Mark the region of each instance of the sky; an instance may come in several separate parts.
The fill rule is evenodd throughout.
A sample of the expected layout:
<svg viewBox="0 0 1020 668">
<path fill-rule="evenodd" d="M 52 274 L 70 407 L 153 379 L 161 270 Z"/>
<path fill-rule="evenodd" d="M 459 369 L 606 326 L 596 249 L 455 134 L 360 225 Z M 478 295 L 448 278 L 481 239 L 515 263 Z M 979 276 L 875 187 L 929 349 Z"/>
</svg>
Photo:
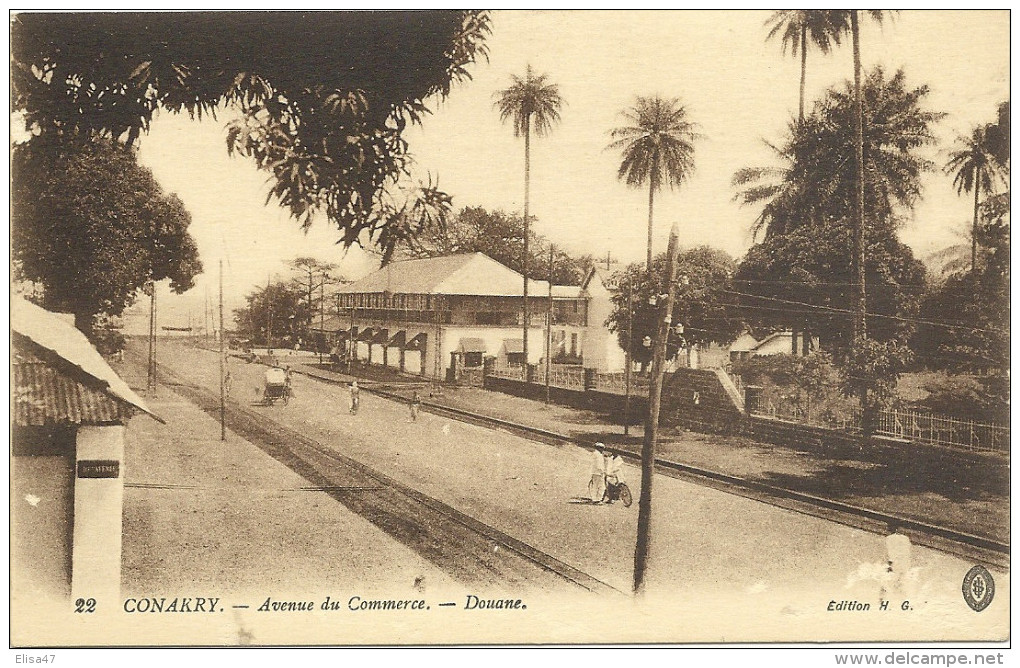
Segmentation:
<svg viewBox="0 0 1020 668">
<path fill-rule="evenodd" d="M 569 251 L 627 262 L 644 261 L 648 190 L 630 188 L 616 178 L 620 153 L 607 149 L 611 129 L 624 123 L 621 113 L 641 94 L 680 98 L 702 136 L 695 146 L 695 173 L 678 189 L 656 195 L 654 250 L 664 251 L 670 226 L 677 221 L 684 246 L 711 245 L 740 258 L 753 242 L 749 230 L 759 210 L 735 203 L 731 178 L 739 168 L 773 163 L 763 140 L 778 142 L 797 112 L 800 63 L 776 41 L 766 41 L 768 11 L 494 11 L 488 59 L 470 67 L 472 80 L 456 85 L 448 99 L 428 101 L 434 113 L 405 133 L 420 176 L 431 175 L 453 198 L 455 208 L 474 206 L 522 212 L 524 145 L 493 107 L 494 95 L 529 65 L 558 86 L 565 105 L 550 135 L 532 139 L 531 212 L 537 218 L 536 231 Z M 186 115 L 160 114 L 140 143 L 140 162 L 151 168 L 165 190 L 176 192 L 192 214 L 192 228 L 206 270 L 187 295 L 163 299 L 164 324 L 178 324 L 189 316 L 201 320 L 206 296 L 216 300 L 219 259 L 224 261 L 224 287 L 228 312 L 267 277 L 288 277 L 287 262 L 302 255 L 336 263 L 348 278 L 358 278 L 378 266 L 378 257 L 337 245 L 338 231 L 323 217 L 306 233 L 274 201 L 266 205 L 267 177 L 244 158 L 227 156 L 224 126 L 235 114 L 227 109 L 215 119 L 192 120 Z M 997 104 L 1009 98 L 1009 11 L 903 11 L 882 25 L 863 20 L 861 46 L 864 68 L 880 64 L 890 73 L 902 67 L 909 85 L 930 87 L 925 106 L 947 114 L 935 129 L 940 144 L 924 153 L 943 166 L 955 139 L 976 125 L 995 121 Z M 954 191 L 951 178 L 940 171 L 925 176 L 924 199 L 900 233 L 918 257 L 966 240 L 973 200 Z M 850 39 L 827 55 L 808 50 L 807 104 L 854 74 Z"/>
</svg>

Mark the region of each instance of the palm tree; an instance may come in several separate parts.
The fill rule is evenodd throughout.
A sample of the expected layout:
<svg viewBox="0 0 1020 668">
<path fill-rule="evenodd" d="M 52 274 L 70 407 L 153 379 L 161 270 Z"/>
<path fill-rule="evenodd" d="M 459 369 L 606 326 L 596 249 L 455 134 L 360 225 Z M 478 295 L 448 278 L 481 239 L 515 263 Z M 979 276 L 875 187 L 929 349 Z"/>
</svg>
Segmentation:
<svg viewBox="0 0 1020 668">
<path fill-rule="evenodd" d="M 860 45 L 859 10 L 832 10 L 832 20 L 844 30 L 849 29 L 851 33 L 853 46 L 855 109 L 854 117 L 856 192 L 854 200 L 855 230 L 855 245 L 854 254 L 856 266 L 856 279 L 858 284 L 857 305 L 853 325 L 855 341 L 866 339 L 866 296 L 865 273 L 864 180 L 863 129 L 863 103 L 861 91 L 861 68 Z M 864 10 L 874 20 L 879 23 L 883 22 L 887 10 Z"/>
<path fill-rule="evenodd" d="M 793 54 L 801 53 L 801 70 L 799 94 L 798 124 L 803 124 L 805 113 L 805 100 L 807 53 L 809 40 L 824 54 L 830 51 L 834 43 L 839 45 L 842 33 L 838 21 L 838 16 L 827 10 L 777 10 L 764 24 L 772 27 L 765 39 L 771 39 L 780 34 L 784 55 L 788 46 Z M 794 326 L 791 339 L 793 355 L 797 355 L 799 331 Z M 802 352 L 807 355 L 810 339 L 809 334 L 805 331 Z"/>
<path fill-rule="evenodd" d="M 974 191 L 973 220 L 971 238 L 971 273 L 975 273 L 977 256 L 977 233 L 979 217 L 979 207 L 980 193 L 983 187 L 986 194 L 992 191 L 994 181 L 1002 177 L 997 160 L 992 153 L 986 126 L 979 126 L 974 129 L 970 138 L 958 137 L 958 149 L 950 154 L 949 160 L 945 168 L 947 173 L 955 173 L 953 184 L 959 193 Z"/>
<path fill-rule="evenodd" d="M 554 122 L 560 121 L 559 110 L 563 104 L 558 85 L 549 83 L 545 74 L 535 75 L 529 63 L 524 78 L 511 74 L 511 85 L 505 89 L 497 92 L 498 99 L 495 104 L 499 110 L 501 121 L 512 120 L 515 137 L 523 136 L 525 140 L 525 174 L 523 272 L 523 336 L 522 340 L 525 372 L 528 364 L 528 333 L 529 323 L 528 288 L 530 176 L 530 137 L 533 124 L 536 135 L 543 136 L 548 134 Z"/>
<path fill-rule="evenodd" d="M 686 109 L 677 98 L 663 98 L 657 95 L 652 97 L 638 97 L 634 106 L 621 114 L 630 124 L 612 130 L 611 135 L 615 140 L 607 148 L 622 149 L 623 157 L 617 176 L 631 186 L 638 187 L 648 183 L 649 199 L 647 253 L 646 270 L 652 272 L 652 255 L 654 195 L 665 181 L 670 187 L 679 186 L 694 170 L 694 141 L 700 137 L 695 131 L 696 125 L 688 120 Z"/>
<path fill-rule="evenodd" d="M 771 27 L 766 39 L 771 39 L 780 34 L 784 55 L 788 47 L 793 54 L 801 53 L 801 71 L 798 122 L 803 122 L 805 109 L 806 63 L 808 45 L 809 41 L 823 53 L 828 53 L 834 44 L 839 45 L 842 33 L 838 16 L 827 10 L 778 10 L 764 24 Z"/>
</svg>

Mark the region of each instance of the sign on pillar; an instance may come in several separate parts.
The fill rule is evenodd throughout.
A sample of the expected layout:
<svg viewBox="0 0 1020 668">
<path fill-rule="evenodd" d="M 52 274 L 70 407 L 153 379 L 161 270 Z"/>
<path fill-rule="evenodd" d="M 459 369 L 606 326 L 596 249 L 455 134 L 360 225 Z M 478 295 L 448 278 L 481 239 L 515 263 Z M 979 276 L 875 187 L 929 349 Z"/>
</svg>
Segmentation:
<svg viewBox="0 0 1020 668">
<path fill-rule="evenodd" d="M 119 598 L 120 582 L 122 530 L 124 434 L 126 428 L 122 425 L 105 426 L 84 426 L 78 429 L 76 444 L 72 557 L 72 598 L 96 599 L 101 606 L 105 600 L 112 605 Z"/>
</svg>

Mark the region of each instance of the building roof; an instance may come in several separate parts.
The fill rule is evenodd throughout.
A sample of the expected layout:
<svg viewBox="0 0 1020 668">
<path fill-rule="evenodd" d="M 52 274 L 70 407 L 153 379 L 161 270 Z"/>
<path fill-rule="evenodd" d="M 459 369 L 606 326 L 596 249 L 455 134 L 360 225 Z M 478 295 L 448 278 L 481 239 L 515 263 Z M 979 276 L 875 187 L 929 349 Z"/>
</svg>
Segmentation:
<svg viewBox="0 0 1020 668">
<path fill-rule="evenodd" d="M 734 352 L 747 352 L 753 350 L 759 343 L 750 333 L 745 332 L 732 342 L 729 349 Z"/>
<path fill-rule="evenodd" d="M 349 328 L 349 318 L 341 318 L 335 315 L 326 316 L 321 322 L 319 318 L 315 318 L 308 328 L 312 331 L 321 332 L 337 332 Z"/>
<path fill-rule="evenodd" d="M 61 424 L 103 424 L 124 422 L 132 412 L 129 407 L 100 390 L 85 385 L 62 373 L 26 351 L 17 350 L 17 345 L 14 354 L 12 394 L 13 398 L 12 423 L 19 426 L 41 426 Z"/>
<path fill-rule="evenodd" d="M 474 337 L 462 337 L 459 342 L 458 351 L 464 353 L 482 353 L 486 352 L 486 346 L 483 339 Z"/>
<path fill-rule="evenodd" d="M 504 339 L 503 344 L 503 349 L 507 354 L 524 353 L 523 340 L 518 338 L 511 339 Z"/>
<path fill-rule="evenodd" d="M 74 400 L 90 405 L 95 404 L 93 391 L 145 412 L 162 421 L 150 411 L 143 400 L 118 376 L 81 332 L 61 317 L 14 295 L 11 299 L 11 331 L 27 342 L 16 362 L 45 365 L 52 359 L 66 368 L 70 373 L 51 364 L 54 372 L 67 377 L 69 384 L 57 382 L 51 374 L 38 369 L 24 370 L 21 377 L 27 386 L 15 385 L 14 393 L 28 392 L 38 406 L 48 406 L 54 410 L 61 401 L 59 392 L 77 392 L 79 396 Z M 89 418 L 88 411 L 84 413 L 68 405 L 56 412 L 67 420 L 73 415 Z M 98 410 L 97 414 L 109 415 L 107 409 Z M 37 350 L 27 350 L 34 346 Z"/>
<path fill-rule="evenodd" d="M 491 296 L 523 296 L 523 276 L 482 253 L 477 252 L 394 262 L 354 282 L 339 288 L 342 293 L 377 293 Z M 533 281 L 529 282 L 529 294 L 538 297 L 548 294 L 549 286 L 547 281 Z M 554 286 L 553 295 L 563 297 L 579 297 L 579 288 L 575 286 Z"/>
<path fill-rule="evenodd" d="M 789 345 L 789 341 L 792 337 L 792 331 L 787 330 L 785 331 L 779 331 L 768 335 L 751 348 L 751 351 L 756 351 L 760 350 L 769 344 L 781 339 Z"/>
</svg>

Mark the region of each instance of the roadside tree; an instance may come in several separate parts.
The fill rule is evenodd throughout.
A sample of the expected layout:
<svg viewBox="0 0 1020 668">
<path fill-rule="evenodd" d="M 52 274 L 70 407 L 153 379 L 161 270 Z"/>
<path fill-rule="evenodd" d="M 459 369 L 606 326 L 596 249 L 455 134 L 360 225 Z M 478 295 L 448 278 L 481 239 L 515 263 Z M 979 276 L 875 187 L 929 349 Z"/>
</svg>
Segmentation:
<svg viewBox="0 0 1020 668">
<path fill-rule="evenodd" d="M 678 260 L 679 283 L 673 314 L 673 325 L 667 343 L 666 360 L 674 359 L 678 353 L 695 345 L 713 342 L 724 344 L 734 341 L 745 326 L 737 311 L 731 307 L 733 300 L 729 293 L 730 279 L 736 266 L 732 258 L 722 251 L 705 245 L 680 252 Z M 658 300 L 665 290 L 666 255 L 662 254 L 653 259 L 651 277 L 643 265 L 631 264 L 614 277 L 613 310 L 606 324 L 617 335 L 620 347 L 630 350 L 631 358 L 642 365 L 643 372 L 651 361 L 653 352 L 651 344 L 657 329 Z"/>
<path fill-rule="evenodd" d="M 17 278 L 33 281 L 42 287 L 39 301 L 45 308 L 74 313 L 76 326 L 92 338 L 97 324 L 121 313 L 151 281 L 169 280 L 171 289 L 179 293 L 189 290 L 202 267 L 194 241 L 188 231 L 191 219 L 177 195 L 163 193 L 150 171 L 138 164 L 135 151 L 110 140 L 70 138 L 38 137 L 12 150 L 12 255 Z"/>
<path fill-rule="evenodd" d="M 274 348 L 290 348 L 304 336 L 306 324 L 310 315 L 302 290 L 291 282 L 277 281 L 254 290 L 245 297 L 247 305 L 234 311 L 239 336 L 249 340 L 252 344 Z"/>
</svg>

